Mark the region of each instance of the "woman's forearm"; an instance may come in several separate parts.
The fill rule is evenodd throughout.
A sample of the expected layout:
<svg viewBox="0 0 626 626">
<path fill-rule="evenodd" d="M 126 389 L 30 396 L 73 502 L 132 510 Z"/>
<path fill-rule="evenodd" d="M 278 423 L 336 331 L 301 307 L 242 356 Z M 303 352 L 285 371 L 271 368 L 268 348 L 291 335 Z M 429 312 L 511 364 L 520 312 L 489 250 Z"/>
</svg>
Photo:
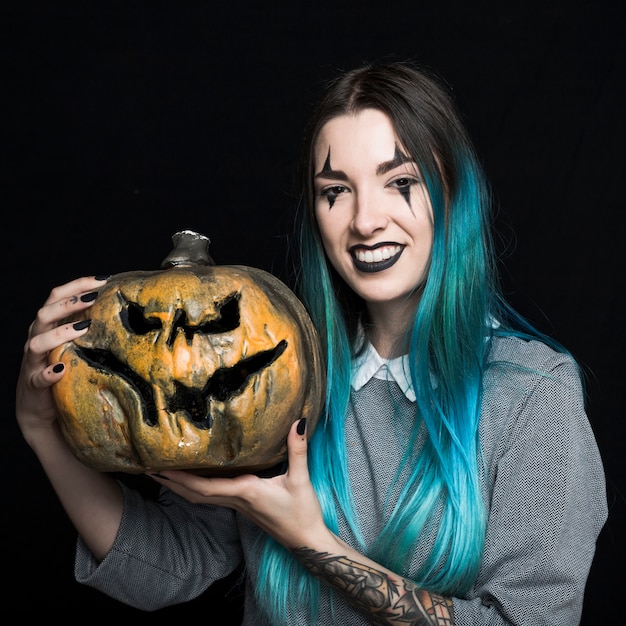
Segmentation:
<svg viewBox="0 0 626 626">
<path fill-rule="evenodd" d="M 323 552 L 305 547 L 296 548 L 291 551 L 301 563 L 319 580 L 336 590 L 358 610 L 369 618 L 374 625 L 454 626 L 453 604 L 452 600 L 419 588 L 410 580 L 393 573 L 346 546 L 346 550 L 339 549 L 332 552 Z"/>
<path fill-rule="evenodd" d="M 37 456 L 61 503 L 78 532 L 98 560 L 102 560 L 112 546 L 120 524 L 123 506 L 123 495 L 120 487 L 112 477 L 85 466 L 73 454 L 65 441 L 57 423 L 25 435 L 26 440 Z"/>
</svg>

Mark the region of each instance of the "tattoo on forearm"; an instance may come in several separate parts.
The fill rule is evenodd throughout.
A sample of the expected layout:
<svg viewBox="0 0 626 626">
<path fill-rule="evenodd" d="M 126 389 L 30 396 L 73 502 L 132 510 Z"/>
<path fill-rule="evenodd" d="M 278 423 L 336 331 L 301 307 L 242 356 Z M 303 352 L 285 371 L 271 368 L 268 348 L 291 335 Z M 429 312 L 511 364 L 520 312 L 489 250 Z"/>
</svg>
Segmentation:
<svg viewBox="0 0 626 626">
<path fill-rule="evenodd" d="M 372 619 L 373 623 L 378 625 L 409 624 L 415 626 L 454 626 L 454 620 L 452 600 L 419 588 L 412 582 L 406 579 L 401 579 L 401 587 L 386 573 L 341 556 L 322 553 L 303 547 L 294 549 L 293 553 L 314 576 L 338 590 L 359 610 Z"/>
</svg>

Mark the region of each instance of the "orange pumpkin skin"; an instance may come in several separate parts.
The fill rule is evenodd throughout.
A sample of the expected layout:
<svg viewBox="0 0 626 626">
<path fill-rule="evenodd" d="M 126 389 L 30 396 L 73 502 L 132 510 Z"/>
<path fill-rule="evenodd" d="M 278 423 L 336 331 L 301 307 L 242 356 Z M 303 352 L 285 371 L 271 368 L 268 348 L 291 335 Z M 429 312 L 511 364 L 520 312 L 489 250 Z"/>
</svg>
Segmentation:
<svg viewBox="0 0 626 626">
<path fill-rule="evenodd" d="M 53 388 L 63 433 L 75 455 L 85 464 L 102 471 L 143 472 L 147 470 L 187 469 L 208 475 L 234 475 L 272 468 L 286 459 L 286 437 L 293 420 L 306 416 L 309 437 L 315 428 L 323 403 L 325 376 L 317 333 L 302 303 L 277 277 L 256 267 L 180 263 L 163 270 L 124 272 L 110 278 L 87 313 L 92 321 L 88 332 L 73 342 L 66 343 L 50 353 L 51 362 L 63 361 L 67 372 Z"/>
</svg>

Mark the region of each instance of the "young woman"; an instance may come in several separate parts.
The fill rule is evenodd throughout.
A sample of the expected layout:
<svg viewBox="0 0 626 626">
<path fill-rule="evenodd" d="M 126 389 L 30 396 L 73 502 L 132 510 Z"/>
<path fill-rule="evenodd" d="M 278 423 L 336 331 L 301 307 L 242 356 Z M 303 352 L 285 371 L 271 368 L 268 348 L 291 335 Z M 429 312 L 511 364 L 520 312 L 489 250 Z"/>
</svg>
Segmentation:
<svg viewBox="0 0 626 626">
<path fill-rule="evenodd" d="M 156 501 L 76 461 L 59 431 L 50 389 L 63 375 L 63 367 L 46 360 L 50 349 L 90 331 L 86 323 L 62 323 L 68 316 L 87 310 L 102 282 L 91 276 L 54 288 L 31 326 L 17 391 L 17 417 L 24 436 L 41 462 L 79 534 L 76 579 L 125 603 L 148 611 L 194 598 L 245 561 L 246 570 L 245 624 L 364 624 L 568 626 L 579 623 L 585 586 L 597 539 L 607 514 L 603 468 L 586 414 L 579 369 L 569 352 L 524 321 L 503 299 L 498 289 L 489 232 L 489 194 L 472 146 L 448 93 L 429 75 L 406 64 L 362 67 L 339 76 L 324 93 L 306 133 L 301 170 L 303 192 L 298 214 L 298 290 L 317 326 L 325 348 L 328 375 L 325 411 L 308 445 L 305 421 L 296 416 L 288 438 L 288 470 L 276 477 L 207 478 L 176 470 L 152 476 L 163 487 Z"/>
</svg>

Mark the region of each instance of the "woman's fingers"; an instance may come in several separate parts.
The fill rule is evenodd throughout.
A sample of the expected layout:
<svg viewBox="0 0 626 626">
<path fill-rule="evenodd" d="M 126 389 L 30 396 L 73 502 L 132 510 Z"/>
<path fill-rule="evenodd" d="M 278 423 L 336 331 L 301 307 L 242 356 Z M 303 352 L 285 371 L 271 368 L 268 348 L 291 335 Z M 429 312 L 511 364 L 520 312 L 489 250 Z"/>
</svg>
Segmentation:
<svg viewBox="0 0 626 626">
<path fill-rule="evenodd" d="M 70 298 L 92 290 L 106 283 L 108 277 L 104 276 L 89 276 L 87 277 L 81 277 L 59 286 L 53 288 L 44 304 L 44 306 Z"/>
<path fill-rule="evenodd" d="M 98 293 L 97 288 L 104 284 L 106 277 L 83 277 L 52 289 L 48 298 L 37 314 L 36 318 L 30 325 L 27 339 L 25 344 L 18 389 L 18 398 L 25 389 L 45 389 L 59 380 L 63 375 L 64 368 L 62 363 L 48 363 L 49 352 L 60 345 L 76 339 L 87 332 L 90 322 L 82 312 L 92 306 Z M 27 403 L 25 397 L 22 402 Z"/>
<path fill-rule="evenodd" d="M 47 365 L 47 356 L 49 351 L 64 343 L 76 339 L 87 332 L 89 323 L 84 312 L 93 305 L 98 293 L 97 288 L 102 286 L 107 278 L 99 277 L 83 277 L 54 288 L 46 301 L 37 313 L 36 319 L 30 324 L 27 340 L 24 347 L 24 362 L 27 367 L 41 367 Z"/>
<path fill-rule="evenodd" d="M 292 424 L 288 437 L 288 474 L 290 479 L 309 481 L 309 477 L 307 461 L 307 453 L 308 443 L 307 439 L 306 418 L 302 418 Z"/>
<path fill-rule="evenodd" d="M 62 344 L 76 339 L 87 332 L 90 324 L 89 320 L 81 320 L 76 322 L 66 323 L 62 325 L 54 327 L 48 331 L 42 332 L 32 337 L 27 344 L 27 358 L 30 354 L 35 360 L 46 359 L 49 351 Z"/>
<path fill-rule="evenodd" d="M 246 475 L 229 478 L 209 477 L 182 470 L 162 470 L 158 472 L 145 472 L 159 483 L 190 501 L 195 503 L 208 502 L 234 508 L 239 499 L 245 499 L 245 483 L 261 479 L 253 475 Z"/>
<path fill-rule="evenodd" d="M 65 320 L 77 320 L 80 316 L 81 312 L 93 305 L 98 289 L 102 287 L 107 278 L 99 277 L 83 277 L 54 288 L 45 302 L 38 312 L 36 317 L 29 330 L 29 337 L 34 337 L 60 324 Z"/>
</svg>

